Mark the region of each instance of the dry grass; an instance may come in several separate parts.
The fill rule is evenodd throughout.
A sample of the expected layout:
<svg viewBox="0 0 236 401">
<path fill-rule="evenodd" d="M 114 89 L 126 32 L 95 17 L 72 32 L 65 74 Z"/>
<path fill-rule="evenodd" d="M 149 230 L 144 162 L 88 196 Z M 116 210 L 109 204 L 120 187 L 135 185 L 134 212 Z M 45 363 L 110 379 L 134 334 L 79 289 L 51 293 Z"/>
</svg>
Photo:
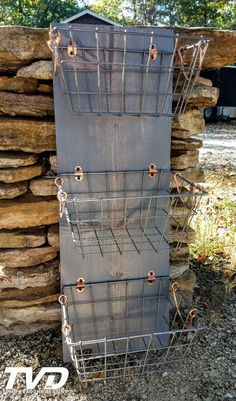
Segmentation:
<svg viewBox="0 0 236 401">
<path fill-rule="evenodd" d="M 208 192 L 208 196 L 203 199 L 198 213 L 193 222 L 193 227 L 196 232 L 196 242 L 190 246 L 190 250 L 194 269 L 198 277 L 198 284 L 203 288 L 206 295 L 206 299 L 213 307 L 217 307 L 224 302 L 230 301 L 232 295 L 232 291 L 236 289 L 236 281 L 235 277 L 236 273 L 236 176 L 223 175 L 208 173 L 206 176 L 206 183 L 205 188 Z M 208 282 L 208 284 L 203 283 Z"/>
<path fill-rule="evenodd" d="M 193 257 L 203 261 L 212 261 L 212 263 L 216 263 L 219 259 L 226 258 L 230 258 L 231 263 L 236 269 L 236 176 L 223 177 L 216 174 L 207 174 L 206 179 L 207 184 L 206 189 L 208 192 L 208 196 L 203 199 L 198 213 L 193 222 L 193 227 L 196 232 L 196 240 L 194 244 L 190 246 L 191 253 Z"/>
</svg>

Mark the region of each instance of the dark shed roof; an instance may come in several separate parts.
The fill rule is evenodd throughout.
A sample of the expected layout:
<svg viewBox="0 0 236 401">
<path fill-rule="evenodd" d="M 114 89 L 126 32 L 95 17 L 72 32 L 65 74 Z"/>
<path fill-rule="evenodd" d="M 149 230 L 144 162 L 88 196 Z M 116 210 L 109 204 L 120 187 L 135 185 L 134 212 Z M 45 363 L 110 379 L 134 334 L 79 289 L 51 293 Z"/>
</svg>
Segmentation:
<svg viewBox="0 0 236 401">
<path fill-rule="evenodd" d="M 78 23 L 85 24 L 104 25 L 108 25 L 119 26 L 121 25 L 117 23 L 99 15 L 89 10 L 85 10 L 63 21 L 65 23 Z"/>
</svg>

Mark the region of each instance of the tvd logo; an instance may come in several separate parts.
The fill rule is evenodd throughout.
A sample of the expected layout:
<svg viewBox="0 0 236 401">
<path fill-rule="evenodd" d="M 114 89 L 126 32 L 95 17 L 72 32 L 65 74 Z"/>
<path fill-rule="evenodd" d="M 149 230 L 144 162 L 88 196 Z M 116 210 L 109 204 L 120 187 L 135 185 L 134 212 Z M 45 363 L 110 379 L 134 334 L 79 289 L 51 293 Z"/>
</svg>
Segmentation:
<svg viewBox="0 0 236 401">
<path fill-rule="evenodd" d="M 46 384 L 45 385 L 45 389 L 52 390 L 58 389 L 62 387 L 66 382 L 68 378 L 69 373 L 67 368 L 61 367 L 43 367 L 33 379 L 33 371 L 31 367 L 8 367 L 5 369 L 5 373 L 10 374 L 6 387 L 7 391 L 13 389 L 16 380 L 17 374 L 24 375 L 27 390 L 33 390 L 38 384 L 45 375 L 47 376 Z M 55 380 L 55 374 L 60 374 L 60 380 L 58 381 Z"/>
</svg>

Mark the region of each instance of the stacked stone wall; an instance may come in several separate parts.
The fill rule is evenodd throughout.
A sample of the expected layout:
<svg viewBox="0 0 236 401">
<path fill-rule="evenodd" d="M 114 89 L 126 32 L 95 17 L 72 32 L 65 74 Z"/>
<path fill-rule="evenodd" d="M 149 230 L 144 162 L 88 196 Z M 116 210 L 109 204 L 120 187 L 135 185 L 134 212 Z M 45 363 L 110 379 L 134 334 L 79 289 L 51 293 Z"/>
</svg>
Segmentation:
<svg viewBox="0 0 236 401">
<path fill-rule="evenodd" d="M 60 307 L 57 301 L 60 286 L 59 275 L 58 205 L 54 181 L 57 169 L 51 54 L 46 44 L 49 30 L 18 27 L 1 27 L 0 32 L 1 37 L 0 52 L 0 334 L 24 334 L 56 326 L 60 319 Z M 201 140 L 192 137 L 204 131 L 204 121 L 201 108 L 215 105 L 218 97 L 218 90 L 212 86 L 210 81 L 199 78 L 186 110 L 183 115 L 173 119 L 171 149 L 171 167 L 180 172 L 189 180 L 197 183 L 203 181 L 204 175 L 198 164 L 199 149 L 202 145 Z M 184 235 L 182 247 L 177 251 L 170 251 L 171 279 L 178 279 L 190 293 L 195 282 L 189 271 L 189 253 L 188 244 L 194 240 L 196 233 L 189 227 Z M 170 236 L 172 242 L 178 242 L 178 235 L 173 231 Z"/>
</svg>

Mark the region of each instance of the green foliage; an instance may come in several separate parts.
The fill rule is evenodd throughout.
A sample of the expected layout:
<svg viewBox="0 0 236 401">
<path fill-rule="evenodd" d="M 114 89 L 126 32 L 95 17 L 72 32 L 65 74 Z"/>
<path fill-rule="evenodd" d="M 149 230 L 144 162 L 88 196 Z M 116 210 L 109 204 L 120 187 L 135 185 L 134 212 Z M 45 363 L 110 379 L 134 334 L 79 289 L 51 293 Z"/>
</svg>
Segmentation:
<svg viewBox="0 0 236 401">
<path fill-rule="evenodd" d="M 114 1 L 106 0 L 96 0 L 95 2 L 91 4 L 91 10 L 99 15 L 103 16 L 112 20 L 113 21 L 118 22 L 122 24 L 128 24 L 130 21 L 128 17 L 124 15 L 125 8 L 123 8 L 123 1 L 121 0 L 112 0 Z"/>
<path fill-rule="evenodd" d="M 124 1 L 118 0 L 111 1 L 107 0 L 100 0 L 92 2 L 91 9 L 97 13 L 119 22 L 142 25 L 151 25 L 153 26 L 161 24 L 174 25 L 179 25 L 192 27 L 201 26 L 235 29 L 236 25 L 236 4 L 234 0 L 148 0 L 128 0 Z"/>
<path fill-rule="evenodd" d="M 174 25 L 176 21 L 176 0 L 167 0 L 159 1 L 151 0 L 147 2 L 138 0 L 131 0 L 131 6 L 130 10 L 133 15 L 133 24 L 150 25 L 158 25 L 161 23 L 166 23 L 172 25 Z"/>
<path fill-rule="evenodd" d="M 151 25 L 155 26 L 160 24 L 190 26 L 209 26 L 234 29 L 236 28 L 236 2 L 232 0 L 150 0 L 94 0 L 90 5 L 91 10 L 114 21 L 124 24 Z M 0 24 L 9 25 L 22 25 L 40 27 L 48 27 L 52 21 L 61 21 L 81 11 L 86 8 L 86 0 L 46 0 L 1 0 L 0 5 Z"/>
<path fill-rule="evenodd" d="M 200 26 L 226 28 L 234 28 L 236 25 L 236 6 L 234 1 L 227 0 L 222 0 L 218 1 L 214 0 L 194 0 L 190 1 L 186 0 L 177 0 L 176 3 L 176 23 L 181 25 L 188 26 Z"/>
<path fill-rule="evenodd" d="M 48 27 L 53 20 L 59 22 L 81 11 L 85 8 L 83 4 L 80 8 L 77 0 L 6 0 L 7 1 L 2 0 L 0 3 L 0 24 L 5 25 L 17 25 L 39 27 Z"/>
</svg>

